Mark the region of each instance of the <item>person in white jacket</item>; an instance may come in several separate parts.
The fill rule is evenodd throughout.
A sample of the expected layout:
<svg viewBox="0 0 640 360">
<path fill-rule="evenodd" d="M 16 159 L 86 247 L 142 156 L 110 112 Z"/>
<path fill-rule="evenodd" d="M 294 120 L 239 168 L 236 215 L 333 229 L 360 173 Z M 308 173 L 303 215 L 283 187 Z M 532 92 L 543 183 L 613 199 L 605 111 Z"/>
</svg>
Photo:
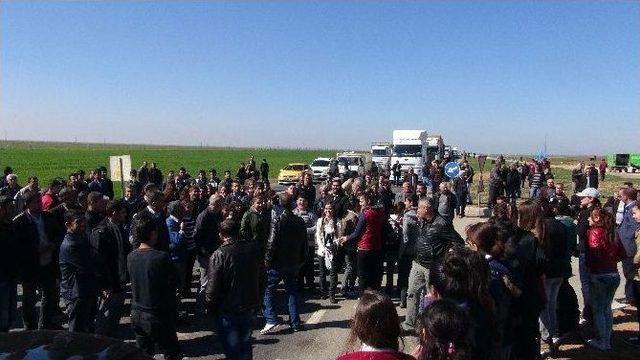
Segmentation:
<svg viewBox="0 0 640 360">
<path fill-rule="evenodd" d="M 337 285 L 337 277 L 343 256 L 338 239 L 342 233 L 341 228 L 341 223 L 336 218 L 334 214 L 334 209 L 332 203 L 327 203 L 324 207 L 322 216 L 317 220 L 316 229 L 316 252 L 319 257 L 320 291 L 325 298 L 327 291 L 327 285 L 326 281 L 327 271 L 330 279 L 328 292 L 330 301 L 333 304 L 337 303 L 335 296 Z"/>
</svg>

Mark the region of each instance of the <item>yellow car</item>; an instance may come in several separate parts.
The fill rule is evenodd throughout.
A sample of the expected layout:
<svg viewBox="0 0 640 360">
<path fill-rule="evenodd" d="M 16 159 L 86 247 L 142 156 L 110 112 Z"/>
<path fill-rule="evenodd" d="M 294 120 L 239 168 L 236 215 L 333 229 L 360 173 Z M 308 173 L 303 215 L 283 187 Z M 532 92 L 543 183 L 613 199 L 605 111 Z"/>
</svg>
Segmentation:
<svg viewBox="0 0 640 360">
<path fill-rule="evenodd" d="M 300 163 L 292 163 L 287 165 L 282 169 L 280 171 L 278 177 L 278 183 L 282 185 L 294 184 L 300 181 L 304 173 L 311 173 L 311 169 L 308 164 Z"/>
</svg>

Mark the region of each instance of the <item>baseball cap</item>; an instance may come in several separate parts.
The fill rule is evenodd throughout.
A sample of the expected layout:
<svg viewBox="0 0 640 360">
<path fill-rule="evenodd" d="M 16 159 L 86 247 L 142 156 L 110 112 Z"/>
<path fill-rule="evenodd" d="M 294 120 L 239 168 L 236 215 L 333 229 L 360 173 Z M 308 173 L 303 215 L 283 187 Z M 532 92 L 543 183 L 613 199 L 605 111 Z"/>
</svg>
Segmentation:
<svg viewBox="0 0 640 360">
<path fill-rule="evenodd" d="M 586 188 L 582 191 L 577 193 L 576 196 L 581 197 L 586 197 L 599 198 L 600 194 L 598 190 L 594 188 Z"/>
</svg>

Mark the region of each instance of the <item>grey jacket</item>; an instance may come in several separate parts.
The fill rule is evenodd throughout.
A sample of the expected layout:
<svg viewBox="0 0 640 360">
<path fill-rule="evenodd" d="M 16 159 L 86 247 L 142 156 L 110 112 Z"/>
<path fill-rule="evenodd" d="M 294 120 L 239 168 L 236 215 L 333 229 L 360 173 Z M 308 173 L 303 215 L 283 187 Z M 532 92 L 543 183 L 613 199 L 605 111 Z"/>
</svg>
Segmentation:
<svg viewBox="0 0 640 360">
<path fill-rule="evenodd" d="M 628 257 L 633 257 L 636 253 L 637 249 L 635 241 L 635 233 L 638 228 L 638 223 L 633 219 L 631 209 L 636 203 L 636 201 L 633 201 L 625 205 L 625 209 L 622 222 L 617 228 L 617 230 L 626 253 Z"/>
</svg>

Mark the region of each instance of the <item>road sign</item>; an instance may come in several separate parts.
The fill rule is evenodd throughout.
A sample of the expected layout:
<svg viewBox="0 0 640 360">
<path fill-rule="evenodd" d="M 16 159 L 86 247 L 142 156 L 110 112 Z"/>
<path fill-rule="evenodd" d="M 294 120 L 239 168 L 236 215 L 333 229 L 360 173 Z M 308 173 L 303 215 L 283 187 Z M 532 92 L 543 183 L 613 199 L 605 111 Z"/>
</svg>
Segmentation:
<svg viewBox="0 0 640 360">
<path fill-rule="evenodd" d="M 460 168 L 457 162 L 450 162 L 445 165 L 445 174 L 451 179 L 452 179 L 458 176 L 460 172 Z"/>
<path fill-rule="evenodd" d="M 110 173 L 112 181 L 119 181 L 122 191 L 123 196 L 124 194 L 124 183 L 131 180 L 130 174 L 131 168 L 131 160 L 130 155 L 122 155 L 118 156 L 110 156 L 109 160 L 110 166 Z"/>
</svg>

